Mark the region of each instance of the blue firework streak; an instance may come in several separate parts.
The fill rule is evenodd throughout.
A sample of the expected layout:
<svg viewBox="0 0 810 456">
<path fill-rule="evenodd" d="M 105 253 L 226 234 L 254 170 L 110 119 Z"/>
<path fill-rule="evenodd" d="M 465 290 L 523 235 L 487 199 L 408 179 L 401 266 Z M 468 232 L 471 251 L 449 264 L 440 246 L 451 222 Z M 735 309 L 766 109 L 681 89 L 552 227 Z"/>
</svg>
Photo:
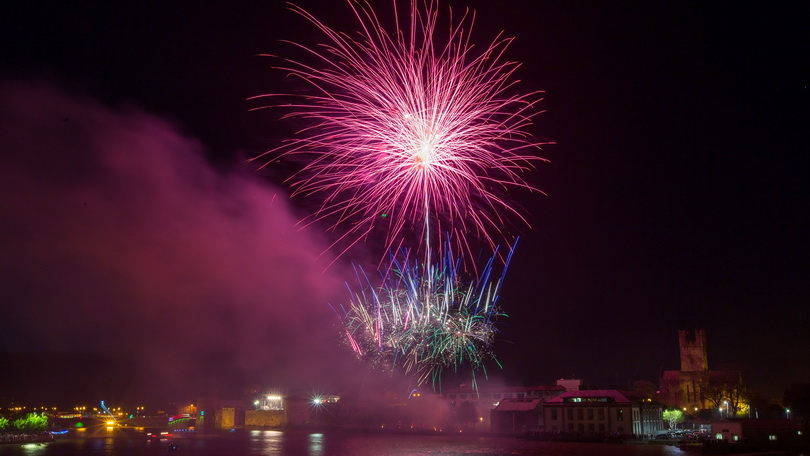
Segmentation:
<svg viewBox="0 0 810 456">
<path fill-rule="evenodd" d="M 408 249 L 390 253 L 387 263 L 381 268 L 375 284 L 361 267 L 355 267 L 357 287 L 348 286 L 351 299 L 341 316 L 345 326 L 344 337 L 347 344 L 359 357 L 382 369 L 393 370 L 398 369 L 415 376 L 419 385 L 431 381 L 435 388 L 445 368 L 456 371 L 463 365 L 470 366 L 474 380 L 476 371 L 486 372 L 486 362 L 498 363 L 493 348 L 497 317 L 506 317 L 497 304 L 501 287 L 514 250 L 512 245 L 499 275 L 493 271 L 497 250 L 475 278 L 465 280 L 460 269 L 462 261 L 445 250 L 445 255 L 435 263 L 420 263 L 410 258 Z"/>
</svg>

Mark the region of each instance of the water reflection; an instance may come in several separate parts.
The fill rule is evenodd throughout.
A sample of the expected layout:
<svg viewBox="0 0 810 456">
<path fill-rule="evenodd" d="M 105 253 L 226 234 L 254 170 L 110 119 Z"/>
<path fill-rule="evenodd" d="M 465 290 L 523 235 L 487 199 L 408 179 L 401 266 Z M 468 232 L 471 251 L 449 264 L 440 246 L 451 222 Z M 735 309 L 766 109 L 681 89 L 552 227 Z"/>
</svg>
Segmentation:
<svg viewBox="0 0 810 456">
<path fill-rule="evenodd" d="M 21 445 L 24 455 L 39 455 L 44 454 L 47 448 L 47 443 L 29 443 Z"/>
<path fill-rule="evenodd" d="M 684 453 L 675 446 L 655 445 L 626 445 L 564 442 L 540 442 L 495 436 L 425 435 L 420 434 L 325 432 L 255 430 L 219 436 L 190 436 L 172 441 L 180 447 L 177 454 L 168 450 L 166 441 L 156 442 L 127 438 L 64 438 L 45 444 L 22 445 L 18 444 L 0 445 L 0 456 L 167 456 L 174 454 L 184 456 L 413 456 L 417 455 L 468 456 L 483 456 L 504 455 L 527 456 L 677 456 Z"/>
<path fill-rule="evenodd" d="M 92 454 L 103 455 L 111 455 L 115 454 L 116 443 L 120 441 L 112 437 L 106 437 L 104 438 L 91 438 L 81 443 L 88 446 Z"/>
<path fill-rule="evenodd" d="M 314 434 L 309 434 L 309 456 L 323 456 L 324 452 L 323 451 L 323 434 L 318 433 Z"/>
<path fill-rule="evenodd" d="M 264 430 L 265 431 L 255 430 L 250 432 L 251 446 L 259 451 L 256 453 L 268 456 L 277 456 L 283 454 L 284 433 L 282 431 Z"/>
<path fill-rule="evenodd" d="M 264 430 L 254 430 L 249 433 L 250 437 L 250 446 L 253 454 L 265 456 L 283 456 L 287 455 L 316 456 L 327 456 L 325 448 L 325 436 L 321 433 L 305 433 Z"/>
</svg>

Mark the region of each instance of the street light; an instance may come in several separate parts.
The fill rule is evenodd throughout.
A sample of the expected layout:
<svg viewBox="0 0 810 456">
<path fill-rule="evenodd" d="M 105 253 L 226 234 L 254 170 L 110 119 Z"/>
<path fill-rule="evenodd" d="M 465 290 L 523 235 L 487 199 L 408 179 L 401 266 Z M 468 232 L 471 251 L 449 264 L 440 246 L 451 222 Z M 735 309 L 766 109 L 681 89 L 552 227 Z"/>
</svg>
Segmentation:
<svg viewBox="0 0 810 456">
<path fill-rule="evenodd" d="M 787 419 L 789 420 L 790 418 L 790 409 L 788 408 L 786 408 Z"/>
</svg>

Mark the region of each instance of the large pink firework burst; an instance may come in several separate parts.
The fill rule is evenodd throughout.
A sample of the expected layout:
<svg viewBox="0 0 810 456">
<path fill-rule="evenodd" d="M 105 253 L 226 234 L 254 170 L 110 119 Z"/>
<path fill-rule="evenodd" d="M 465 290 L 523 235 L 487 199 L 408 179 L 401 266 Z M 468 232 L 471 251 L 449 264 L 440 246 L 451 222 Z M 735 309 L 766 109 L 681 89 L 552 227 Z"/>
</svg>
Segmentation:
<svg viewBox="0 0 810 456">
<path fill-rule="evenodd" d="M 407 24 L 394 4 L 394 30 L 388 32 L 368 2 L 348 0 L 361 29 L 354 36 L 334 30 L 298 6 L 289 7 L 315 25 L 326 36 L 326 41 L 314 47 L 294 43 L 313 63 L 286 58 L 280 68 L 312 85 L 311 94 L 295 96 L 292 102 L 272 102 L 270 106 L 290 109 L 285 117 L 306 119 L 308 126 L 282 146 L 261 156 L 306 156 L 306 165 L 289 180 L 295 195 L 322 195 L 322 204 L 309 220 L 326 220 L 345 231 L 336 242 L 350 246 L 368 236 L 376 227 L 385 233 L 387 251 L 415 240 L 429 252 L 430 237 L 448 233 L 460 251 L 470 251 L 470 239 L 482 239 L 494 248 L 508 218 L 526 219 L 502 197 L 512 187 L 534 190 L 521 176 L 539 158 L 536 154 L 541 144 L 526 131 L 537 111 L 541 92 L 516 93 L 514 73 L 520 64 L 502 59 L 512 39 L 498 35 L 487 47 L 474 46 L 470 33 L 476 15 L 468 11 L 456 22 L 450 14 L 448 33 L 440 38 L 437 29 L 439 6 L 434 0 L 411 0 Z M 281 93 L 261 95 L 257 98 L 290 96 Z"/>
</svg>

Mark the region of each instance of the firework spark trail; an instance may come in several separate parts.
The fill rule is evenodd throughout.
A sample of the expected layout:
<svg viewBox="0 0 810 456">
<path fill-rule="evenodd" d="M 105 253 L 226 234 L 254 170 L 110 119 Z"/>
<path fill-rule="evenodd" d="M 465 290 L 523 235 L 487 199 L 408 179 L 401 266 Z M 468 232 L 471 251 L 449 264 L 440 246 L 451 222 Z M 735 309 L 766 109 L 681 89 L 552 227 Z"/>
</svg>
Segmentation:
<svg viewBox="0 0 810 456">
<path fill-rule="evenodd" d="M 310 124 L 278 149 L 266 152 L 272 156 L 303 156 L 309 161 L 289 181 L 296 195 L 322 195 L 321 207 L 306 221 L 326 220 L 334 230 L 341 226 L 346 231 L 334 242 L 348 244 L 338 257 L 377 228 L 385 231 L 385 250 L 394 251 L 412 242 L 429 253 L 431 228 L 437 233 L 451 233 L 456 251 L 470 253 L 472 236 L 494 248 L 507 216 L 525 220 L 500 194 L 513 186 L 535 190 L 520 177 L 539 158 L 533 151 L 541 146 L 525 131 L 538 111 L 533 110 L 542 92 L 515 94 L 513 74 L 520 64 L 503 60 L 503 54 L 512 40 L 501 35 L 477 53 L 470 36 L 475 14 L 467 12 L 455 23 L 451 15 L 446 44 L 437 46 L 438 4 L 432 0 L 411 1 L 408 27 L 404 28 L 395 5 L 395 30 L 390 34 L 367 2 L 348 0 L 362 31 L 355 36 L 338 32 L 297 6 L 289 7 L 317 27 L 327 40 L 315 48 L 293 43 L 316 62 L 287 59 L 280 68 L 312 85 L 313 93 L 270 105 L 290 110 L 285 117 L 306 119 Z M 267 94 L 255 98 L 288 97 L 284 94 Z"/>
<path fill-rule="evenodd" d="M 492 280 L 494 256 L 490 259 L 477 279 L 464 281 L 459 273 L 460 259 L 448 254 L 436 265 L 420 265 L 409 258 L 407 250 L 397 255 L 391 254 L 378 285 L 373 284 L 361 268 L 356 269 L 359 291 L 349 286 L 351 303 L 341 316 L 345 325 L 346 342 L 357 355 L 378 367 L 390 370 L 399 368 L 406 373 L 413 373 L 420 385 L 430 381 L 436 385 L 445 369 L 456 369 L 465 364 L 469 365 L 473 373 L 480 369 L 486 372 L 485 362 L 492 360 L 498 363 L 493 350 L 496 317 L 504 316 L 497 304 L 498 296 L 514 247 L 509 250 L 503 270 L 497 280 Z"/>
</svg>

